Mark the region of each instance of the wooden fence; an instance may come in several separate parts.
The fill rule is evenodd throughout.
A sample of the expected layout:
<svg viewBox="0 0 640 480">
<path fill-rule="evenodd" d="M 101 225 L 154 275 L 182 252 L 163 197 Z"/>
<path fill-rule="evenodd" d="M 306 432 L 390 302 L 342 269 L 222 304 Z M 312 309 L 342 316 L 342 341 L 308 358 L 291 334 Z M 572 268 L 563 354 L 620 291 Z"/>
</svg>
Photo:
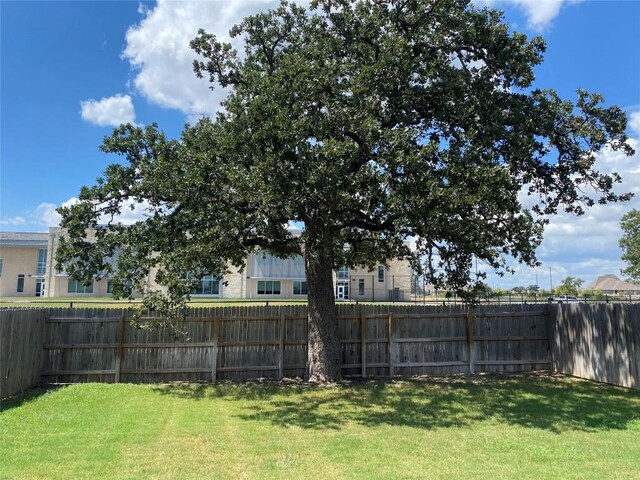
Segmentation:
<svg viewBox="0 0 640 480">
<path fill-rule="evenodd" d="M 553 305 L 551 311 L 552 323 L 554 327 L 553 338 L 553 366 L 555 371 L 570 375 L 627 387 L 640 389 L 640 304 L 599 304 L 595 305 L 573 304 Z"/>
<path fill-rule="evenodd" d="M 46 318 L 43 379 L 47 382 L 118 381 L 134 382 L 183 380 L 210 381 L 221 379 L 276 378 L 302 376 L 305 372 L 307 340 L 306 305 L 293 306 L 229 307 L 192 309 L 189 317 L 170 328 L 141 329 L 131 325 L 128 310 L 49 309 Z M 338 307 L 343 371 L 346 376 L 380 376 L 518 371 L 551 368 L 551 328 L 546 306 L 527 305 L 490 307 L 474 310 L 446 307 L 362 305 L 343 305 Z"/>
<path fill-rule="evenodd" d="M 0 309 L 0 399 L 11 396 L 39 383 L 42 364 L 44 321 L 45 317 L 45 311 L 40 309 Z"/>
<path fill-rule="evenodd" d="M 188 318 L 170 327 L 139 328 L 131 324 L 130 310 L 117 309 L 0 309 L 0 398 L 6 398 L 39 383 L 98 381 L 111 382 L 160 382 L 176 380 L 214 381 L 219 379 L 276 378 L 302 376 L 305 370 L 307 333 L 306 305 L 291 306 L 259 306 L 192 309 Z M 526 371 L 552 368 L 561 373 L 634 388 L 640 388 L 640 305 L 608 304 L 566 304 L 562 305 L 504 305 L 467 309 L 457 306 L 340 305 L 338 309 L 343 371 L 346 376 L 379 376 Z"/>
</svg>

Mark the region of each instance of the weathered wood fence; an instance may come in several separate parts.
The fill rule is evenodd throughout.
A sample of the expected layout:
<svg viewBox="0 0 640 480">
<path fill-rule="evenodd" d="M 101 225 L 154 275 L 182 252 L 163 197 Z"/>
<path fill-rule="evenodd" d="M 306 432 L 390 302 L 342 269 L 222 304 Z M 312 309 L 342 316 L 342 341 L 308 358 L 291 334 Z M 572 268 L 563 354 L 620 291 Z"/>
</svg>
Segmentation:
<svg viewBox="0 0 640 480">
<path fill-rule="evenodd" d="M 633 388 L 640 388 L 640 304 L 598 304 L 594 305 L 576 304 L 553 305 L 551 311 L 554 328 L 553 357 L 553 368 L 560 373 Z"/>
<path fill-rule="evenodd" d="M 39 383 L 42 366 L 45 315 L 42 309 L 0 309 L 0 399 L 11 396 Z"/>
<path fill-rule="evenodd" d="M 190 316 L 170 327 L 139 328 L 131 324 L 131 312 L 123 309 L 32 309 L 0 310 L 0 398 L 5 398 L 40 382 L 161 382 L 177 380 L 212 381 L 222 379 L 275 378 L 302 376 L 305 370 L 307 334 L 306 305 L 202 308 L 190 310 Z M 552 368 L 558 372 L 636 388 L 640 387 L 640 305 L 605 304 L 595 305 L 568 304 L 564 305 L 513 305 L 485 306 L 475 309 L 443 306 L 342 305 L 338 306 L 343 371 L 346 376 L 381 376 L 526 371 Z"/>
<path fill-rule="evenodd" d="M 237 307 L 192 309 L 190 316 L 168 328 L 142 329 L 131 325 L 128 310 L 52 309 L 47 313 L 42 377 L 47 382 L 120 381 L 134 382 L 182 380 L 213 381 L 220 379 L 275 378 L 303 376 L 306 362 L 307 331 L 306 306 Z M 347 305 L 339 307 L 339 328 L 342 345 L 342 366 L 345 376 L 380 376 L 517 371 L 550 368 L 551 329 L 546 307 L 532 306 L 487 307 L 474 311 L 459 308 L 414 306 L 408 307 Z"/>
</svg>

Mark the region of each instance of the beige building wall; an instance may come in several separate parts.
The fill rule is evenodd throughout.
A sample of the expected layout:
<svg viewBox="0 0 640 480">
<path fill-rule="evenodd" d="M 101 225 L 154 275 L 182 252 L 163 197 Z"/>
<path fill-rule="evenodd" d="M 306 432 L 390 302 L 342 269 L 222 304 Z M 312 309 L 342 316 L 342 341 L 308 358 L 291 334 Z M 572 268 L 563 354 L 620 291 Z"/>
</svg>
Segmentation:
<svg viewBox="0 0 640 480">
<path fill-rule="evenodd" d="M 230 265 L 229 270 L 223 277 L 220 288 L 221 298 L 245 298 L 246 290 L 245 272 L 241 272 L 234 266 Z"/>
<path fill-rule="evenodd" d="M 92 293 L 72 293 L 68 291 L 69 283 L 70 278 L 66 275 L 54 275 L 54 280 L 47 296 L 60 298 L 61 297 L 81 298 L 100 297 L 108 297 L 112 296 L 107 291 L 108 281 L 107 279 L 95 280 L 92 283 Z"/>
<path fill-rule="evenodd" d="M 73 293 L 69 292 L 69 286 L 70 278 L 66 273 L 57 271 L 55 267 L 55 253 L 58 247 L 60 239 L 64 233 L 59 227 L 50 227 L 48 235 L 48 257 L 46 279 L 47 277 L 47 289 L 45 293 L 46 296 L 59 298 L 61 297 L 80 298 L 103 297 L 111 297 L 111 294 L 107 292 L 109 280 L 106 278 L 92 281 L 92 293 Z M 157 290 L 157 285 L 154 284 L 152 280 L 155 276 L 155 271 L 153 268 L 149 276 L 148 284 Z M 87 238 L 90 240 L 96 237 L 93 231 L 87 231 Z M 141 297 L 142 293 L 134 293 L 134 297 Z"/>
<path fill-rule="evenodd" d="M 37 280 L 36 276 L 39 250 L 43 247 L 25 247 L 3 246 L 0 249 L 0 257 L 2 260 L 2 272 L 0 275 L 0 297 L 35 297 L 36 293 L 36 284 Z M 23 291 L 18 293 L 17 289 L 19 275 L 23 275 Z"/>
<path fill-rule="evenodd" d="M 69 293 L 70 278 L 64 272 L 60 273 L 55 270 L 55 253 L 58 247 L 62 231 L 58 228 L 50 228 L 48 234 L 3 234 L 2 240 L 19 238 L 32 240 L 37 237 L 42 246 L 19 247 L 15 246 L 2 246 L 0 256 L 3 260 L 3 270 L 0 276 L 0 295 L 4 297 L 13 296 L 36 296 L 36 275 L 39 249 L 46 243 L 47 255 L 44 296 L 55 297 L 85 298 L 90 297 L 110 297 L 107 291 L 108 279 L 94 280 L 91 293 Z M 371 270 L 364 268 L 349 269 L 347 280 L 338 279 L 335 271 L 333 276 L 336 295 L 338 299 L 368 301 L 405 301 L 410 299 L 411 283 L 411 270 L 407 261 L 393 260 L 381 266 L 384 272 L 379 277 L 378 268 Z M 231 266 L 221 281 L 219 298 L 274 299 L 306 299 L 306 295 L 294 294 L 294 282 L 305 281 L 297 278 L 252 278 L 252 262 L 249 254 L 246 267 L 243 271 Z M 258 281 L 280 281 L 280 294 L 258 294 Z M 24 274 L 24 292 L 16 292 L 18 274 Z M 152 271 L 147 283 L 153 291 L 159 288 L 155 281 L 155 271 Z M 348 285 L 348 296 L 341 299 L 338 295 L 340 285 Z M 88 238 L 93 237 L 92 232 L 88 232 Z"/>
<path fill-rule="evenodd" d="M 48 235 L 48 243 L 47 247 L 48 251 L 48 257 L 46 277 L 46 281 L 47 287 L 45 292 L 45 296 L 50 297 L 59 297 L 65 295 L 60 295 L 61 288 L 55 267 L 55 253 L 59 244 L 60 234 L 60 228 L 56 227 L 50 227 Z M 64 286 L 64 292 L 66 292 L 66 283 Z"/>
<path fill-rule="evenodd" d="M 409 301 L 411 289 L 411 269 L 409 263 L 403 260 L 391 260 L 387 265 L 381 264 L 373 270 L 362 268 L 349 269 L 348 280 L 338 278 L 334 272 L 334 281 L 336 285 L 336 295 L 339 300 L 345 289 L 340 290 L 340 285 L 348 284 L 348 298 L 343 299 L 362 301 Z M 383 274 L 379 274 L 378 268 L 383 268 Z"/>
<path fill-rule="evenodd" d="M 271 299 L 298 299 L 303 300 L 307 298 L 307 295 L 296 295 L 293 293 L 294 289 L 294 282 L 297 281 L 301 282 L 305 280 L 279 279 L 259 279 L 247 278 L 246 283 L 247 287 L 246 294 L 243 298 L 254 299 L 262 299 L 266 300 Z M 280 282 L 280 294 L 258 294 L 258 281 L 272 281 Z"/>
</svg>

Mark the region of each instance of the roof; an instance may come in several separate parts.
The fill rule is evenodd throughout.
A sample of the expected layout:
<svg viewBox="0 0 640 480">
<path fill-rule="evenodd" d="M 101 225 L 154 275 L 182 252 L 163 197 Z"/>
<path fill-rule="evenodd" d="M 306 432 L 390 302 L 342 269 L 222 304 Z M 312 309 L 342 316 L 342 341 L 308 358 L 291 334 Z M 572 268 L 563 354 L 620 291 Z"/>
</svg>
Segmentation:
<svg viewBox="0 0 640 480">
<path fill-rule="evenodd" d="M 49 235 L 46 233 L 18 232 L 0 232 L 0 247 L 36 247 L 47 248 Z"/>
<path fill-rule="evenodd" d="M 640 286 L 631 282 L 621 280 L 612 274 L 607 274 L 599 277 L 586 287 L 587 290 L 617 291 L 636 291 L 640 290 Z"/>
</svg>

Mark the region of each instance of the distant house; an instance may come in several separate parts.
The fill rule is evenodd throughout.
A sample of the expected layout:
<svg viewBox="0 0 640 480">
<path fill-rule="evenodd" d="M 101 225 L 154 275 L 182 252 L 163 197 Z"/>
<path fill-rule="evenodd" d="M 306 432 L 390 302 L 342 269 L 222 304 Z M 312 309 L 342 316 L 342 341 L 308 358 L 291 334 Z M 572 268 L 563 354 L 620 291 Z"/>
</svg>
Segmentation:
<svg viewBox="0 0 640 480">
<path fill-rule="evenodd" d="M 596 290 L 600 291 L 604 294 L 613 295 L 640 295 L 640 285 L 617 278 L 614 274 L 607 274 L 599 277 L 586 287 L 586 290 Z"/>
<path fill-rule="evenodd" d="M 59 228 L 50 228 L 48 233 L 0 233 L 0 297 L 29 296 L 64 297 L 106 297 L 112 294 L 112 281 L 108 278 L 85 284 L 72 278 L 65 272 L 55 270 L 54 258 L 62 232 Z M 221 278 L 214 274 L 203 276 L 190 294 L 196 297 L 265 299 L 307 299 L 307 285 L 303 259 L 298 255 L 283 260 L 265 252 L 257 251 L 248 255 L 245 267 L 242 273 L 234 268 Z M 342 267 L 333 273 L 336 300 L 375 301 L 409 301 L 411 293 L 411 269 L 407 261 L 392 259 L 385 264 L 377 265 L 375 269 Z M 150 274 L 147 284 L 155 288 L 154 275 Z"/>
</svg>

